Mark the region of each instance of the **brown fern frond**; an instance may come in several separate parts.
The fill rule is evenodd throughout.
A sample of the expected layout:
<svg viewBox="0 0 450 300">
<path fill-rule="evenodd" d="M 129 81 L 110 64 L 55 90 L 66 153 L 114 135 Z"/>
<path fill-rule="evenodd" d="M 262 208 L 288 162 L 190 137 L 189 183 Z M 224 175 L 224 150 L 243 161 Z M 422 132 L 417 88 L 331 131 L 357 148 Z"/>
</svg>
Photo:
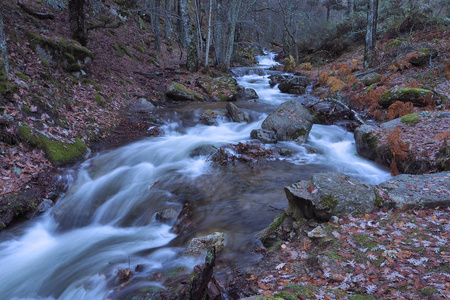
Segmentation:
<svg viewBox="0 0 450 300">
<path fill-rule="evenodd" d="M 396 102 L 389 106 L 388 111 L 388 115 L 387 113 L 388 120 L 392 120 L 396 118 L 409 114 L 414 112 L 413 102 L 407 102 L 405 103 L 400 101 L 396 101 Z"/>
<path fill-rule="evenodd" d="M 419 54 L 418 51 L 415 51 L 411 52 L 405 55 L 405 59 L 408 63 L 409 62 L 413 59 L 417 59 Z"/>
<path fill-rule="evenodd" d="M 404 143 L 401 138 L 400 135 L 400 129 L 396 128 L 394 131 L 389 134 L 388 138 L 388 142 L 390 146 L 392 155 L 393 155 L 393 159 L 401 161 L 407 158 L 409 149 L 409 144 Z"/>
<path fill-rule="evenodd" d="M 391 162 L 390 167 L 391 174 L 392 176 L 396 176 L 400 174 L 400 173 L 397 166 L 396 162 L 397 161 L 393 158 Z"/>
</svg>

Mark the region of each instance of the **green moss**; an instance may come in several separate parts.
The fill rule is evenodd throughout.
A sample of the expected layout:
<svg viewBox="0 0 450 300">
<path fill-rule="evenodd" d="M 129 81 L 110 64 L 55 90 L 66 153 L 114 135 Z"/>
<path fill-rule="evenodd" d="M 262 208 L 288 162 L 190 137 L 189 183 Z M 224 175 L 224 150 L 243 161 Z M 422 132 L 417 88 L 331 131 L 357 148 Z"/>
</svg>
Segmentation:
<svg viewBox="0 0 450 300">
<path fill-rule="evenodd" d="M 102 90 L 101 86 L 93 80 L 87 78 L 83 78 L 81 81 L 82 83 L 89 84 L 93 86 L 95 90 L 100 91 Z"/>
<path fill-rule="evenodd" d="M 429 286 L 424 288 L 418 291 L 419 295 L 423 296 L 424 297 L 429 297 L 433 295 L 438 293 L 438 290 L 432 287 Z"/>
<path fill-rule="evenodd" d="M 377 207 L 383 207 L 385 204 L 385 200 L 379 196 L 376 190 L 374 190 L 375 196 L 376 197 L 374 201 L 374 205 Z"/>
<path fill-rule="evenodd" d="M 15 75 L 19 78 L 25 81 L 30 81 L 30 77 L 22 73 L 18 72 L 16 72 Z"/>
<path fill-rule="evenodd" d="M 192 101 L 196 100 L 200 101 L 204 101 L 205 99 L 205 97 L 201 94 L 195 91 L 187 89 L 186 87 L 179 83 L 174 82 L 172 85 L 173 89 L 179 91 L 184 94 L 191 98 Z"/>
<path fill-rule="evenodd" d="M 382 80 L 382 76 L 383 75 L 379 74 L 374 75 L 374 76 L 363 79 L 362 82 L 367 86 L 372 86 L 372 85 L 377 83 Z"/>
<path fill-rule="evenodd" d="M 433 92 L 429 90 L 417 88 L 404 88 L 400 89 L 396 88 L 387 91 L 382 94 L 378 100 L 378 102 L 382 107 L 387 108 L 396 101 L 411 102 L 414 104 L 423 106 L 427 104 L 426 103 L 425 98 L 433 98 Z"/>
<path fill-rule="evenodd" d="M 140 28 L 140 29 L 145 30 L 147 30 L 147 28 L 142 18 L 140 16 L 138 17 L 138 21 Z"/>
<path fill-rule="evenodd" d="M 377 299 L 372 296 L 364 295 L 354 295 L 347 298 L 350 300 L 375 300 Z"/>
<path fill-rule="evenodd" d="M 45 67 L 48 67 L 50 65 L 48 61 L 45 59 L 44 58 L 40 58 L 40 59 L 41 64 Z"/>
<path fill-rule="evenodd" d="M 323 196 L 321 197 L 321 201 L 320 203 L 323 208 L 328 208 L 326 209 L 334 210 L 338 204 L 338 202 L 333 195 L 329 194 L 330 195 Z"/>
<path fill-rule="evenodd" d="M 75 161 L 81 158 L 87 151 L 87 147 L 81 139 L 76 138 L 74 143 L 64 143 L 60 141 L 54 141 L 42 135 L 36 137 L 31 133 L 31 129 L 27 125 L 23 125 L 19 127 L 19 135 L 22 140 L 23 141 L 43 150 L 46 156 L 53 164 L 58 165 L 62 165 L 70 163 Z"/>
<path fill-rule="evenodd" d="M 294 134 L 294 136 L 293 134 L 294 139 L 299 139 L 297 138 L 302 137 L 308 134 L 308 131 L 304 128 L 297 130 Z"/>
<path fill-rule="evenodd" d="M 213 95 L 217 97 L 222 101 L 229 101 L 237 92 L 237 83 L 235 79 L 229 76 L 222 76 L 214 78 L 205 76 L 199 79 L 198 78 L 198 82 L 201 87 L 204 91 L 210 95 Z"/>
<path fill-rule="evenodd" d="M 317 292 L 318 288 L 314 286 L 310 285 L 302 285 L 288 284 L 282 291 L 275 294 L 276 298 L 281 296 L 283 300 L 284 299 L 299 299 L 298 295 L 306 296 L 306 297 L 310 298 L 315 296 L 314 293 Z M 290 295 L 295 295 L 295 298 L 285 298 L 281 295 L 286 295 L 290 297 Z"/>
<path fill-rule="evenodd" d="M 387 47 L 385 48 L 394 48 L 399 47 L 403 45 L 404 45 L 405 41 L 404 39 L 396 39 L 385 46 Z"/>
<path fill-rule="evenodd" d="M 273 220 L 268 229 L 273 231 L 277 229 L 283 222 L 286 216 L 286 214 L 284 213 L 280 215 Z"/>
<path fill-rule="evenodd" d="M 52 39 L 46 38 L 39 35 L 30 31 L 27 31 L 28 39 L 31 47 L 36 50 L 36 47 L 39 46 L 49 52 L 50 55 L 63 63 L 63 67 L 71 71 L 74 69 L 79 70 L 81 67 L 78 61 L 84 62 L 87 58 L 94 59 L 94 54 L 90 50 L 85 47 L 81 46 L 77 41 L 71 40 L 66 40 L 56 36 Z M 44 66 L 48 66 L 48 61 L 45 65 L 44 61 L 43 64 Z M 40 61 L 43 61 L 42 57 Z"/>
<path fill-rule="evenodd" d="M 369 248 L 369 250 L 378 246 L 378 244 L 377 242 L 372 240 L 368 235 L 362 233 L 354 234 L 352 239 L 360 246 L 364 248 Z"/>
<path fill-rule="evenodd" d="M 96 93 L 94 99 L 94 100 L 100 107 L 105 108 L 105 102 L 102 96 Z"/>
<path fill-rule="evenodd" d="M 417 113 L 413 113 L 413 114 L 406 115 L 401 118 L 401 122 L 408 125 L 413 125 L 416 121 L 420 119 L 420 117 Z"/>
</svg>

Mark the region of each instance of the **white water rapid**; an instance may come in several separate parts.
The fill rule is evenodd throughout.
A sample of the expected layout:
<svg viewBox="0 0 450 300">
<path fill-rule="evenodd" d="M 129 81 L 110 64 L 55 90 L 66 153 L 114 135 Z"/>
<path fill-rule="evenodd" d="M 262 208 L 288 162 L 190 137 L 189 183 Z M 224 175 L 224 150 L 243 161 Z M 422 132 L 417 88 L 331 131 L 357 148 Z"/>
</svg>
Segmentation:
<svg viewBox="0 0 450 300">
<path fill-rule="evenodd" d="M 256 101 L 236 103 L 251 113 L 253 121 L 248 124 L 233 123 L 224 119 L 216 126 L 197 125 L 186 128 L 181 120 L 199 117 L 194 111 L 175 113 L 164 127 L 164 136 L 148 138 L 111 151 L 103 152 L 81 164 L 75 180 L 66 194 L 50 211 L 30 221 L 15 226 L 0 233 L 0 299 L 108 299 L 113 293 L 112 288 L 117 285 L 116 270 L 130 268 L 137 279 L 130 290 L 137 291 L 153 288 L 162 288 L 161 282 L 148 280 L 152 274 L 182 267 L 188 272 L 202 260 L 180 255 L 192 237 L 223 231 L 227 238 L 227 249 L 224 255 L 236 260 L 244 256 L 251 257 L 250 251 L 254 234 L 267 226 L 278 212 L 270 210 L 271 205 L 283 209 L 287 204 L 282 187 L 301 179 L 307 179 L 316 171 L 341 171 L 368 183 L 378 183 L 390 177 L 387 171 L 357 155 L 352 134 L 337 126 L 315 125 L 306 144 L 284 143 L 276 146 L 291 149 L 295 154 L 287 158 L 270 160 L 257 171 L 242 167 L 214 167 L 207 160 L 207 155 L 191 157 L 190 153 L 199 147 L 211 145 L 218 147 L 226 144 L 250 141 L 250 131 L 259 128 L 266 115 L 282 102 L 297 98 L 292 95 L 283 94 L 268 84 L 268 75 L 253 75 L 238 77 L 239 84 L 255 89 L 261 98 Z M 173 222 L 166 224 L 156 221 L 155 213 L 169 209 L 180 211 L 185 201 L 193 204 L 194 216 L 191 228 L 178 236 L 170 230 Z M 264 68 L 274 64 L 272 53 L 259 58 Z M 133 272 L 137 265 L 143 266 L 143 272 Z"/>
</svg>

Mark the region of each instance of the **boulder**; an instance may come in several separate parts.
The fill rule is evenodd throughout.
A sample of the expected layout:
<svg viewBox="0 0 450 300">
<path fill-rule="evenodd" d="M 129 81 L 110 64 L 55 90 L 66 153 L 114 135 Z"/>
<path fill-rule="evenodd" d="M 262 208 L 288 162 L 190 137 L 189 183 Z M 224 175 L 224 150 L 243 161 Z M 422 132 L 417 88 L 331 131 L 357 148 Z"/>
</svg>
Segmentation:
<svg viewBox="0 0 450 300">
<path fill-rule="evenodd" d="M 184 252 L 184 255 L 191 256 L 198 256 L 202 254 L 213 247 L 215 247 L 216 251 L 217 252 L 221 251 L 224 247 L 224 243 L 225 239 L 224 237 L 224 233 L 219 232 L 215 232 L 214 234 L 192 239 L 190 243 Z"/>
<path fill-rule="evenodd" d="M 366 86 L 370 86 L 373 84 L 377 83 L 382 80 L 382 75 L 379 74 L 375 72 L 371 72 L 373 73 L 370 73 L 360 77 L 359 80 Z"/>
<path fill-rule="evenodd" d="M 219 115 L 218 113 L 212 110 L 205 110 L 200 117 L 200 119 L 199 119 L 202 124 L 209 126 L 218 126 L 218 123 L 217 118 Z"/>
<path fill-rule="evenodd" d="M 378 194 L 382 197 L 378 200 L 382 201 L 384 206 L 399 208 L 425 208 L 448 207 L 450 206 L 450 172 L 443 172 L 439 173 L 422 175 L 414 175 L 402 174 L 378 185 Z"/>
<path fill-rule="evenodd" d="M 213 77 L 205 76 L 197 79 L 196 83 L 202 90 L 212 97 L 216 98 L 220 101 L 235 101 L 237 96 L 236 95 L 238 88 L 237 81 L 233 77 L 229 76 Z"/>
<path fill-rule="evenodd" d="M 248 113 L 245 112 L 240 109 L 235 105 L 232 103 L 227 103 L 226 108 L 227 110 L 234 122 L 238 122 L 241 123 L 245 122 L 249 122 L 250 119 L 249 118 Z"/>
<path fill-rule="evenodd" d="M 417 66 L 421 66 L 425 65 L 430 62 L 431 58 L 436 55 L 436 52 L 432 49 L 427 47 L 423 47 L 414 53 L 415 55 L 411 57 L 409 61 L 412 65 Z"/>
<path fill-rule="evenodd" d="M 403 159 L 395 159 L 395 165 L 400 173 L 415 174 L 420 174 L 434 172 L 446 171 L 450 170 L 450 148 L 446 141 L 446 137 L 448 138 L 450 127 L 450 112 L 421 112 L 404 116 L 385 123 L 379 126 L 373 126 L 365 125 L 358 127 L 355 131 L 355 141 L 358 154 L 385 166 L 390 167 L 393 161 L 391 146 L 389 142 L 389 137 L 396 129 L 399 134 L 396 140 L 400 139 L 401 143 L 406 145 L 407 149 L 407 157 Z"/>
<path fill-rule="evenodd" d="M 277 74 L 269 76 L 269 83 L 271 87 L 273 87 L 277 84 L 281 83 L 284 80 L 291 79 L 294 77 L 291 75 L 286 75 Z"/>
<path fill-rule="evenodd" d="M 292 101 L 288 101 L 278 106 L 278 108 L 267 117 L 262 124 L 262 129 L 274 132 L 278 141 L 295 141 L 301 143 L 305 142 L 313 125 L 313 117 L 308 110 L 304 108 L 300 102 Z"/>
<path fill-rule="evenodd" d="M 252 139 L 257 139 L 261 141 L 263 143 L 269 143 L 267 144 L 273 143 L 277 143 L 277 140 L 275 132 L 262 129 L 254 129 L 256 130 L 252 130 L 250 135 Z"/>
<path fill-rule="evenodd" d="M 54 202 L 52 200 L 48 199 L 43 199 L 43 200 L 39 205 L 36 210 L 37 213 L 43 213 L 47 211 L 54 206 Z"/>
<path fill-rule="evenodd" d="M 166 96 L 171 99 L 178 101 L 204 101 L 206 100 L 204 96 L 198 92 L 189 89 L 179 83 L 173 82 L 166 93 Z"/>
<path fill-rule="evenodd" d="M 371 212 L 376 206 L 376 197 L 374 187 L 363 183 L 344 174 L 333 172 L 321 173 L 314 174 L 311 181 L 301 181 L 287 187 L 285 187 L 285 192 L 289 202 L 289 206 L 286 210 L 286 214 L 292 217 L 298 222 L 305 218 L 307 219 L 314 218 L 327 221 L 333 216 L 357 213 L 363 214 Z"/>
<path fill-rule="evenodd" d="M 296 76 L 296 77 L 289 79 L 281 81 L 281 82 L 278 86 L 278 87 L 281 92 L 293 94 L 305 94 L 306 92 L 306 88 L 311 82 L 311 81 L 308 77 L 300 76 Z"/>
<path fill-rule="evenodd" d="M 211 145 L 204 145 L 196 148 L 190 152 L 189 156 L 192 157 L 204 156 L 208 155 L 208 156 L 213 154 L 217 152 L 217 148 Z"/>
<path fill-rule="evenodd" d="M 66 70 L 70 72 L 74 72 L 81 71 L 83 67 L 94 59 L 94 55 L 91 51 L 74 40 L 67 40 L 60 37 L 47 38 L 27 30 L 28 41 L 31 47 L 44 64 L 47 64 L 54 67 L 61 66 Z"/>
<path fill-rule="evenodd" d="M 444 97 L 437 94 L 430 90 L 418 88 L 394 88 L 383 93 L 378 100 L 379 105 L 384 108 L 388 108 L 389 106 L 397 101 L 408 102 L 412 102 L 416 106 L 425 106 L 433 103 L 440 104 L 437 102 L 444 100 Z"/>
<path fill-rule="evenodd" d="M 240 88 L 239 87 L 236 95 L 237 99 L 238 100 L 247 100 L 258 99 L 259 97 L 254 89 L 241 87 Z"/>
<path fill-rule="evenodd" d="M 156 213 L 155 218 L 158 221 L 164 223 L 168 223 L 173 221 L 178 217 L 178 213 L 176 210 L 172 209 L 165 209 L 164 211 L 160 211 Z"/>
</svg>

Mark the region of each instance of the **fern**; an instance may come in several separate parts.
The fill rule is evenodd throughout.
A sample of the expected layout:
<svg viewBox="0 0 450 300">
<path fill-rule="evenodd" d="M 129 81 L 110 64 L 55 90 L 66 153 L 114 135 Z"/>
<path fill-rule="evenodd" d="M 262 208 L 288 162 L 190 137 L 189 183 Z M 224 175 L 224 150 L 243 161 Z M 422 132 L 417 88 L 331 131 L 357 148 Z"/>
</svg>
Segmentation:
<svg viewBox="0 0 450 300">
<path fill-rule="evenodd" d="M 397 166 L 397 161 L 401 161 L 407 158 L 409 149 L 409 144 L 404 143 L 401 139 L 400 134 L 400 130 L 401 129 L 397 128 L 388 136 L 388 141 L 392 155 L 392 159 L 390 167 L 391 167 L 391 173 L 394 177 L 400 173 Z"/>
<path fill-rule="evenodd" d="M 396 102 L 389 106 L 388 111 L 388 115 L 387 115 L 389 120 L 392 120 L 396 118 L 401 117 L 405 115 L 410 114 L 414 112 L 414 108 L 412 102 L 407 102 L 405 103 L 401 101 L 396 101 Z"/>
</svg>

